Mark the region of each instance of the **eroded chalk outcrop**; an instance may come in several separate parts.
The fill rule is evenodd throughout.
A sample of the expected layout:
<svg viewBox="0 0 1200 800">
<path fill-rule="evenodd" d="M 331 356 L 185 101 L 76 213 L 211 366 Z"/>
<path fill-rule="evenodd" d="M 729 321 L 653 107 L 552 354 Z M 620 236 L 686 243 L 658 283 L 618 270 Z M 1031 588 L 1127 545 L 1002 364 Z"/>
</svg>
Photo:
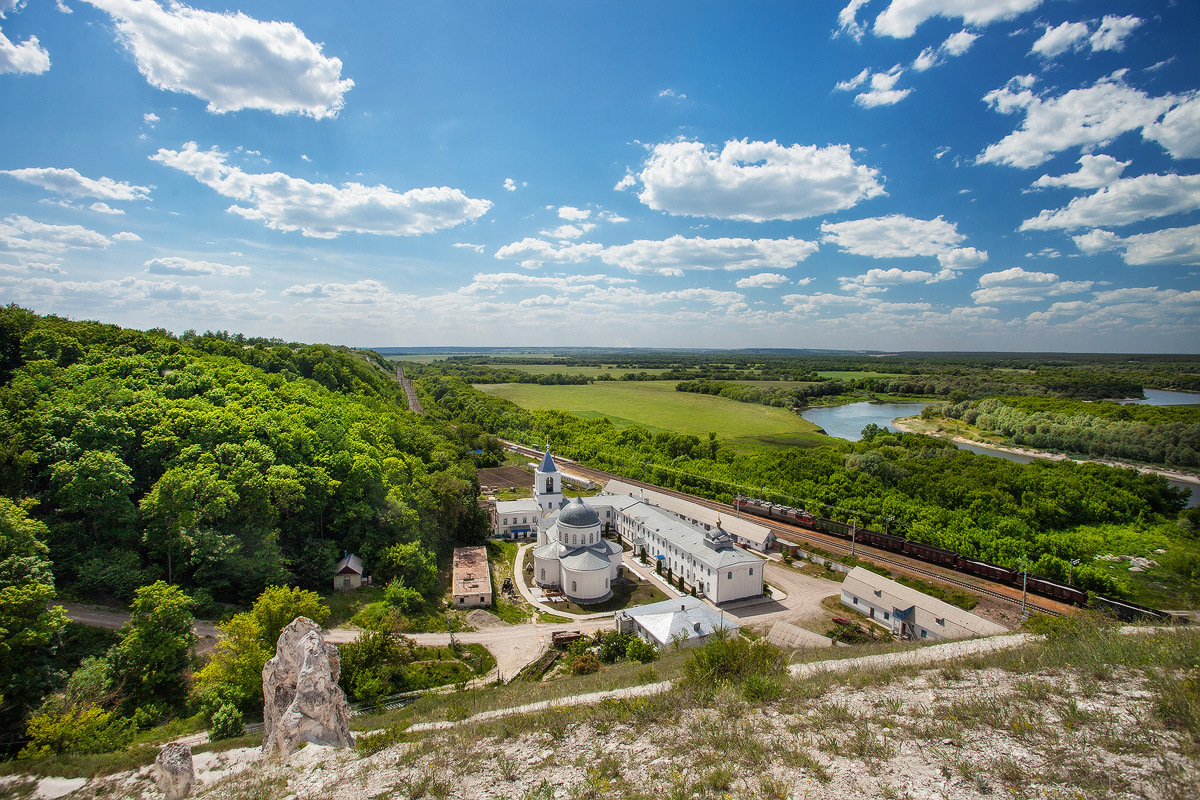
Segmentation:
<svg viewBox="0 0 1200 800">
<path fill-rule="evenodd" d="M 285 758 L 295 752 L 301 742 L 334 747 L 352 747 L 354 742 L 349 729 L 349 705 L 337 682 L 340 671 L 340 661 L 336 645 L 326 643 L 318 625 L 307 617 L 298 617 L 283 630 L 277 642 L 276 655 L 263 666 L 264 716 L 264 735 L 262 747 L 264 756 Z"/>
<path fill-rule="evenodd" d="M 191 750 L 189 745 L 180 743 L 171 743 L 164 746 L 156 758 L 155 767 L 155 778 L 160 791 L 164 794 L 167 800 L 182 800 L 190 795 L 194 781 L 194 770 Z"/>
</svg>

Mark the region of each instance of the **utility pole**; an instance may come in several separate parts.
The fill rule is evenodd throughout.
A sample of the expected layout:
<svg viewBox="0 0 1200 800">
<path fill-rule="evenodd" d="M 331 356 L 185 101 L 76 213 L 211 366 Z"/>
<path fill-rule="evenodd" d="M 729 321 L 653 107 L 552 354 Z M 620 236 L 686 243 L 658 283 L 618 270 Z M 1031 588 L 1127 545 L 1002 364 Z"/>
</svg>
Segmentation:
<svg viewBox="0 0 1200 800">
<path fill-rule="evenodd" d="M 1073 585 L 1073 572 L 1074 566 L 1079 565 L 1080 561 L 1079 559 L 1071 559 L 1069 563 L 1069 577 L 1068 581 L 1069 585 Z"/>
<path fill-rule="evenodd" d="M 852 546 L 851 557 L 854 558 L 856 557 L 856 522 L 852 521 Z"/>
</svg>

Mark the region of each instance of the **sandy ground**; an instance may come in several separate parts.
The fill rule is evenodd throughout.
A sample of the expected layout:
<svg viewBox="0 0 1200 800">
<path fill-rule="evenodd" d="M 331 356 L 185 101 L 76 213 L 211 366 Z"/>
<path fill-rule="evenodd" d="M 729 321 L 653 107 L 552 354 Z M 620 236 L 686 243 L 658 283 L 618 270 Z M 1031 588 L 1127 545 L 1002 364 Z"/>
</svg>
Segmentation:
<svg viewBox="0 0 1200 800">
<path fill-rule="evenodd" d="M 1090 459 L 1074 458 L 1068 455 L 1011 446 L 1000 445 L 989 442 L 970 439 L 962 436 L 954 435 L 949 436 L 932 431 L 920 430 L 915 426 L 898 419 L 894 420 L 891 427 L 904 432 L 919 433 L 953 441 L 957 444 L 964 444 L 980 446 L 1024 456 L 1054 460 L 1070 460 L 1080 463 L 1094 463 L 1121 468 L 1133 468 L 1144 474 L 1157 474 L 1167 478 L 1200 486 L 1200 476 L 1167 468 L 1133 464 L 1107 459 Z"/>
</svg>

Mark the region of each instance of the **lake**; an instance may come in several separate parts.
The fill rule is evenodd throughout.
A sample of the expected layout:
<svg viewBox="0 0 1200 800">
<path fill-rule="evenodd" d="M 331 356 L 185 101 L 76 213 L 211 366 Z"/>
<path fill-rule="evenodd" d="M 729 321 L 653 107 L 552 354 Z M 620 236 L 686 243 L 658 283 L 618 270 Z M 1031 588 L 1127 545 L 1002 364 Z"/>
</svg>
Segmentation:
<svg viewBox="0 0 1200 800">
<path fill-rule="evenodd" d="M 1124 404 L 1141 404 L 1157 406 L 1190 405 L 1200 405 L 1200 394 L 1196 393 L 1151 389 L 1144 389 L 1145 399 L 1133 399 L 1119 401 Z"/>
<path fill-rule="evenodd" d="M 931 403 L 882 403 L 860 402 L 837 406 L 807 409 L 800 415 L 805 419 L 821 427 L 828 435 L 852 441 L 860 441 L 862 429 L 872 422 L 882 427 L 891 427 L 893 419 L 917 415 Z"/>
<path fill-rule="evenodd" d="M 931 403 L 881 403 L 861 402 L 846 405 L 806 409 L 801 416 L 805 419 L 821 427 L 828 435 L 852 441 L 860 441 L 862 429 L 870 423 L 885 427 L 893 428 L 893 421 L 898 418 L 919 415 L 922 409 Z M 1146 400 L 1128 401 L 1152 405 L 1169 405 L 1200 404 L 1200 394 L 1146 389 Z M 962 449 L 988 456 L 1003 458 L 1019 463 L 1030 463 L 1034 457 L 1011 453 L 979 445 L 957 444 Z M 1200 494 L 1194 484 L 1168 479 L 1168 483 L 1175 487 L 1191 491 L 1188 507 L 1200 506 Z"/>
</svg>

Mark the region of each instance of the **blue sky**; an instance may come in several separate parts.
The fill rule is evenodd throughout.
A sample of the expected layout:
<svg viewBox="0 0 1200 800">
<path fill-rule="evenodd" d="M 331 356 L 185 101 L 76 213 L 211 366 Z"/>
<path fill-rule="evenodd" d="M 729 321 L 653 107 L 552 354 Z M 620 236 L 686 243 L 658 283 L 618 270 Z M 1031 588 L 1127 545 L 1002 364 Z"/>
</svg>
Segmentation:
<svg viewBox="0 0 1200 800">
<path fill-rule="evenodd" d="M 853 0 L 834 2 L 267 2 L 171 4 L 145 0 L 0 0 L 0 299 L 47 313 L 176 331 L 213 329 L 355 345 L 502 345 L 1200 352 L 1200 11 L 1193 2 L 1065 2 L 1061 0 Z"/>
</svg>

